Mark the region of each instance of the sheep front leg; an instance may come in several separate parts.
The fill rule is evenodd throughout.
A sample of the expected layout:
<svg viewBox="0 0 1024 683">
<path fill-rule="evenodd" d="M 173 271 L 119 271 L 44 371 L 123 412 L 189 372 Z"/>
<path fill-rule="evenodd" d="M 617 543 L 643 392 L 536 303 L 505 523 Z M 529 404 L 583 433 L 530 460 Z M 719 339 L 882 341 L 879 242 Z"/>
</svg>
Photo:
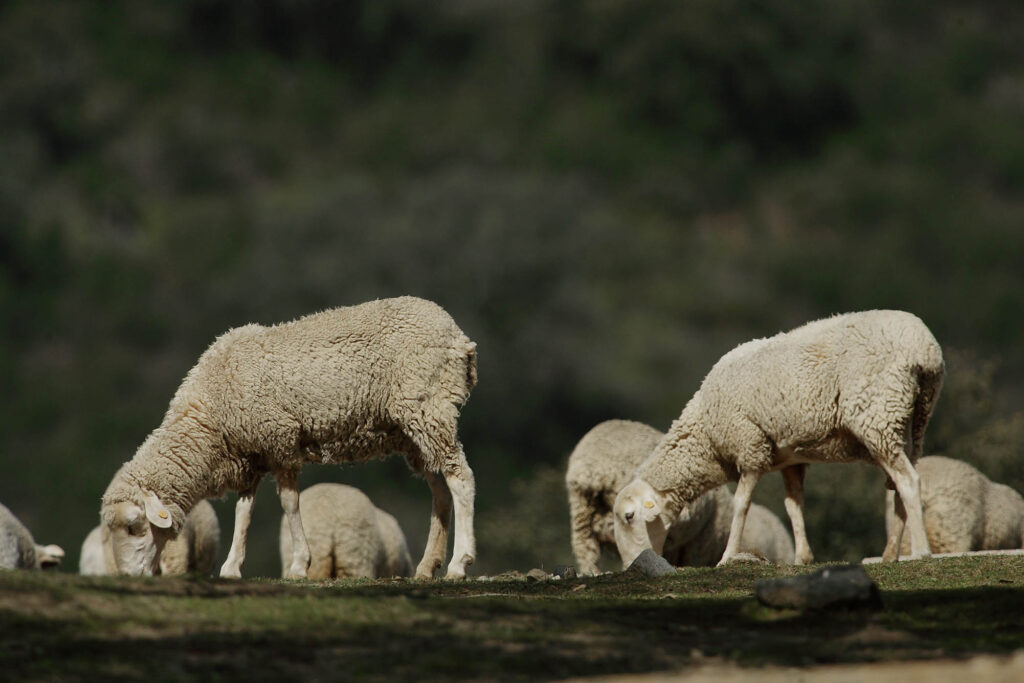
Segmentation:
<svg viewBox="0 0 1024 683">
<path fill-rule="evenodd" d="M 748 471 L 741 474 L 733 500 L 733 515 L 728 542 L 722 557 L 717 566 L 721 566 L 729 562 L 739 549 L 746 518 L 754 488 L 760 477 L 760 473 Z"/>
<path fill-rule="evenodd" d="M 310 552 L 301 521 L 299 506 L 299 495 L 297 482 L 298 472 L 294 470 L 288 470 L 276 474 L 277 487 L 283 511 L 288 523 L 292 541 L 292 563 L 283 578 L 308 578 L 307 572 L 310 562 Z"/>
<path fill-rule="evenodd" d="M 473 526 L 474 520 L 475 478 L 460 447 L 451 463 L 444 473 L 445 480 L 451 493 L 454 504 L 455 532 L 453 555 L 446 574 L 447 579 L 465 579 L 466 568 L 475 561 L 476 553 L 475 539 Z"/>
<path fill-rule="evenodd" d="M 423 471 L 432 495 L 432 512 L 428 537 L 422 559 L 417 568 L 415 579 L 432 579 L 435 572 L 445 561 L 448 532 L 451 520 L 452 498 L 448 486 L 443 478 L 429 471 Z"/>
<path fill-rule="evenodd" d="M 248 528 L 251 520 L 251 511 L 254 499 L 255 489 L 251 490 L 240 492 L 235 510 L 234 529 L 231 546 L 227 558 L 220 571 L 220 578 L 241 578 L 240 568 L 245 559 Z"/>
<path fill-rule="evenodd" d="M 802 508 L 803 504 L 803 486 L 807 466 L 804 464 L 787 467 L 781 470 L 785 486 L 785 508 L 790 519 L 795 543 L 795 550 L 794 563 L 799 564 L 809 564 L 813 562 L 813 554 L 810 548 L 806 532 Z"/>
</svg>

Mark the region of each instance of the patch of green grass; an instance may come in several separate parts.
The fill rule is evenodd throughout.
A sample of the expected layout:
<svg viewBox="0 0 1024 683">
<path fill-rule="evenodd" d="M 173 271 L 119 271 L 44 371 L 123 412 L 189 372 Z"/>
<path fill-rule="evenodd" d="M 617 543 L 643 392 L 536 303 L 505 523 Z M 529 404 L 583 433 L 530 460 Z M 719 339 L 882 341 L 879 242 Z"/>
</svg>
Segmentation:
<svg viewBox="0 0 1024 683">
<path fill-rule="evenodd" d="M 868 566 L 883 593 L 883 611 L 839 610 L 803 613 L 762 608 L 752 597 L 752 585 L 759 579 L 803 573 L 815 568 L 741 564 L 714 569 L 686 569 L 664 579 L 646 580 L 623 572 L 584 579 L 532 583 L 517 579 L 460 582 L 402 580 L 302 582 L 271 580 L 237 582 L 196 578 L 139 579 L 30 572 L 0 572 L 0 669 L 12 678 L 202 679 L 355 677 L 368 680 L 420 679 L 451 680 L 500 678 L 510 680 L 683 669 L 710 660 L 749 666 L 891 661 L 1010 652 L 1024 646 L 1018 620 L 1024 606 L 1024 557 L 978 557 Z"/>
</svg>

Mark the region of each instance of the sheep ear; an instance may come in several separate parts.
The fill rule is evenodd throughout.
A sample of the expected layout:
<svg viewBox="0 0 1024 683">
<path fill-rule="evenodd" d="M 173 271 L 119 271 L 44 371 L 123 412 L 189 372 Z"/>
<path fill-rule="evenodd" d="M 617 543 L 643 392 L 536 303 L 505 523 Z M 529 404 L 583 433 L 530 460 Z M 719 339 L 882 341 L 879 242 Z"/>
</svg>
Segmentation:
<svg viewBox="0 0 1024 683">
<path fill-rule="evenodd" d="M 145 491 L 146 496 L 144 500 L 147 519 L 153 525 L 160 528 L 171 528 L 173 521 L 170 513 L 154 492 L 150 491 Z"/>
</svg>

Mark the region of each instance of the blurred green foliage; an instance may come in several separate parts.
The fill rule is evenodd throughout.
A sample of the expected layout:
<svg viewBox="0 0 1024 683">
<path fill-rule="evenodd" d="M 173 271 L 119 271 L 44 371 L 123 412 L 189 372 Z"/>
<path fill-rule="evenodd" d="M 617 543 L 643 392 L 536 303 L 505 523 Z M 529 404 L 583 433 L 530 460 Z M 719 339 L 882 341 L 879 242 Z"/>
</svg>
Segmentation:
<svg viewBox="0 0 1024 683">
<path fill-rule="evenodd" d="M 905 308 L 922 316 L 951 354 L 947 383 L 928 437 L 928 450 L 969 458 L 992 476 L 1023 489 L 1021 383 L 1024 366 L 1024 7 L 1008 2 L 831 1 L 799 6 L 784 0 L 450 2 L 296 0 L 143 2 L 6 1 L 0 4 L 0 373 L 1 498 L 43 541 L 63 544 L 72 568 L 108 479 L 157 423 L 180 379 L 211 340 L 231 325 L 285 320 L 321 308 L 409 292 L 441 302 L 480 347 L 480 381 L 462 417 L 462 436 L 478 480 L 480 572 L 568 562 L 568 520 L 557 476 L 576 440 L 600 419 L 624 416 L 666 429 L 715 360 L 736 344 L 836 312 L 877 307 Z M 812 468 L 808 476 L 808 523 L 818 560 L 878 553 L 881 545 L 881 476 L 869 467 Z M 303 483 L 330 478 L 357 484 L 402 521 L 416 555 L 426 535 L 428 490 L 396 461 L 354 468 L 310 468 Z M 275 573 L 277 507 L 270 485 L 259 496 L 247 575 Z M 772 475 L 757 494 L 781 513 L 781 488 Z M 217 504 L 226 533 L 230 526 L 230 499 Z"/>
</svg>

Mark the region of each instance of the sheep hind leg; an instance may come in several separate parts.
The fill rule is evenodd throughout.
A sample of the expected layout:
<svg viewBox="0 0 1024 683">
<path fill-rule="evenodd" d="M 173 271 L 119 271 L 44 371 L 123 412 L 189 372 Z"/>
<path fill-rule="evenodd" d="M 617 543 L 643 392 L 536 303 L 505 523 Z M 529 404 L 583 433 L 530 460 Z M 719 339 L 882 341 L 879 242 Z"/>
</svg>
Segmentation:
<svg viewBox="0 0 1024 683">
<path fill-rule="evenodd" d="M 574 486 L 569 486 L 569 501 L 571 525 L 571 546 L 577 565 L 578 572 L 582 575 L 595 575 L 599 573 L 600 543 L 594 531 L 594 511 L 589 503 L 585 494 Z"/>
<path fill-rule="evenodd" d="M 447 579 L 461 579 L 466 577 L 466 568 L 474 562 L 476 557 L 476 548 L 474 530 L 475 481 L 473 473 L 463 452 L 461 445 L 457 445 L 456 450 L 447 461 L 443 474 L 454 503 L 455 532 L 453 555 L 446 574 Z"/>
<path fill-rule="evenodd" d="M 795 547 L 794 563 L 799 564 L 809 564 L 813 562 L 813 554 L 810 548 L 806 532 L 803 510 L 803 488 L 807 465 L 801 464 L 783 468 L 781 472 L 785 487 L 785 508 L 790 519 L 794 537 Z"/>
<path fill-rule="evenodd" d="M 729 562 L 738 552 L 753 491 L 760 477 L 758 472 L 747 471 L 741 474 L 733 499 L 733 515 L 728 542 L 722 557 L 717 566 L 721 566 Z"/>
<path fill-rule="evenodd" d="M 909 526 L 911 545 L 910 559 L 922 559 L 932 556 L 923 521 L 923 512 L 920 494 L 920 478 L 906 454 L 902 452 L 890 463 L 882 462 L 882 467 L 893 481 L 896 488 L 896 521 L 885 552 L 892 556 L 894 551 L 889 548 L 895 537 L 895 553 L 897 556 L 904 525 Z"/>
<path fill-rule="evenodd" d="M 286 517 L 292 541 L 292 558 L 291 565 L 285 573 L 284 578 L 308 578 L 308 569 L 310 562 L 310 551 L 301 521 L 299 506 L 299 495 L 297 482 L 298 472 L 293 470 L 287 470 L 276 474 L 277 486 L 282 508 Z"/>
<path fill-rule="evenodd" d="M 883 562 L 890 562 L 898 560 L 902 547 L 902 543 L 903 535 L 906 523 L 906 509 L 899 494 L 894 491 L 890 491 L 894 513 L 894 517 L 892 526 L 882 557 Z"/>
<path fill-rule="evenodd" d="M 220 578 L 241 578 L 240 568 L 245 559 L 248 529 L 251 519 L 251 511 L 254 499 L 255 491 L 255 486 L 252 490 L 240 492 L 235 508 L 234 527 L 232 542 L 226 559 L 220 570 Z"/>
<path fill-rule="evenodd" d="M 448 534 L 451 521 L 452 497 L 447 484 L 443 478 L 438 475 L 428 471 L 423 471 L 432 495 L 432 511 L 428 536 L 422 559 L 417 567 L 415 575 L 416 579 L 432 579 L 437 569 L 443 565 L 445 559 Z"/>
</svg>

